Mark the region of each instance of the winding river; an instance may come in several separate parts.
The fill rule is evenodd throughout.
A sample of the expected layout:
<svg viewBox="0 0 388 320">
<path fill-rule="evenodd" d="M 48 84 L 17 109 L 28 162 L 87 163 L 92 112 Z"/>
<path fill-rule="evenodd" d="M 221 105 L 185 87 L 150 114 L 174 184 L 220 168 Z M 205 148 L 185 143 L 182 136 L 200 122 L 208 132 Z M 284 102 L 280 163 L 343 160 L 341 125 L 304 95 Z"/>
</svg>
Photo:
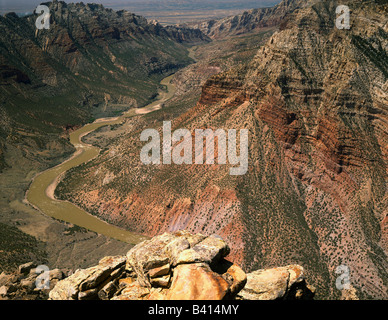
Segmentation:
<svg viewBox="0 0 388 320">
<path fill-rule="evenodd" d="M 82 137 L 103 126 L 110 125 L 120 124 L 127 118 L 161 109 L 163 103 L 169 99 L 174 95 L 176 88 L 171 82 L 173 75 L 161 80 L 161 84 L 167 88 L 166 92 L 160 91 L 157 100 L 143 108 L 139 109 L 131 109 L 118 117 L 112 118 L 103 118 L 84 126 L 70 134 L 70 141 L 76 149 L 76 151 L 71 158 L 57 166 L 49 169 L 39 174 L 34 178 L 26 195 L 26 201 L 42 213 L 53 218 L 76 225 L 106 236 L 112 238 L 128 243 L 135 244 L 139 243 L 147 239 L 147 237 L 134 233 L 110 224 L 92 215 L 70 202 L 55 199 L 54 194 L 55 189 L 62 176 L 71 168 L 76 167 L 89 161 L 98 156 L 100 149 L 94 146 L 86 144 L 81 141 Z"/>
</svg>

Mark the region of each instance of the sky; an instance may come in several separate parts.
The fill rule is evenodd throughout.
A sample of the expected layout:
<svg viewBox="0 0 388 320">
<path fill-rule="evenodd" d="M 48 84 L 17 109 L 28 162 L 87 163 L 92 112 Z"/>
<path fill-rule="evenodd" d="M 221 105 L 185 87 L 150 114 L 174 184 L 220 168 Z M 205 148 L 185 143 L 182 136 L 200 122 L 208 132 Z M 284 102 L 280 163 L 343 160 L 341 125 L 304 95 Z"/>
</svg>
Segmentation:
<svg viewBox="0 0 388 320">
<path fill-rule="evenodd" d="M 271 6 L 280 1 L 272 0 L 83 0 L 84 3 L 92 2 L 95 3 L 100 3 L 109 8 L 112 8 L 116 10 L 124 9 L 139 13 L 151 10 L 169 11 L 180 10 L 203 10 L 226 9 L 239 9 L 243 10 L 268 6 Z M 50 1 L 48 0 L 0 0 L 0 13 L 12 12 L 23 13 L 32 12 L 41 3 Z M 81 0 L 65 0 L 65 2 L 81 2 Z"/>
</svg>

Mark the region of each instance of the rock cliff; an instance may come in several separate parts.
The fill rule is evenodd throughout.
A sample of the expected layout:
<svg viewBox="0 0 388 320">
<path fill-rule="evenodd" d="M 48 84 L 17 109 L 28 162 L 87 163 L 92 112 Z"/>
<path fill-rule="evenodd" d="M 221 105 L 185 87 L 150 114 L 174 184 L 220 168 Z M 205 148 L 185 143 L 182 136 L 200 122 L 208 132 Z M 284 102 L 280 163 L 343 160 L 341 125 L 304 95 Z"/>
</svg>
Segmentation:
<svg viewBox="0 0 388 320">
<path fill-rule="evenodd" d="M 212 78 L 205 84 L 200 104 L 207 107 L 218 104 L 226 109 L 241 105 L 242 100 L 248 101 L 252 108 L 240 106 L 239 114 L 247 114 L 258 123 L 252 130 L 253 136 L 251 150 L 259 150 L 252 159 L 256 173 L 244 183 L 249 194 L 255 179 L 268 181 L 270 171 L 276 185 L 283 184 L 285 189 L 296 191 L 297 198 L 302 199 L 304 208 L 289 208 L 288 212 L 296 212 L 295 219 L 303 219 L 307 225 L 297 227 L 308 231 L 309 240 L 319 252 L 319 260 L 323 261 L 331 274 L 338 265 L 345 264 L 352 270 L 352 282 L 359 288 L 362 296 L 386 297 L 387 239 L 386 227 L 387 181 L 387 40 L 387 6 L 373 1 L 366 2 L 356 1 L 341 3 L 349 5 L 352 11 L 351 30 L 338 30 L 335 26 L 336 1 L 326 1 L 295 10 L 284 20 L 281 28 L 258 53 L 247 70 L 225 73 Z M 250 199 L 249 220 L 269 221 L 280 228 L 280 220 L 287 221 L 285 214 L 276 217 L 257 215 Z M 265 233 L 259 232 L 259 238 L 265 237 Z M 257 232 L 248 227 L 250 234 Z M 282 231 L 291 235 L 294 231 Z"/>
<path fill-rule="evenodd" d="M 66 93 L 68 88 L 77 85 L 84 90 L 84 103 L 93 93 L 97 94 L 102 81 L 105 86 L 104 91 L 119 101 L 120 94 L 125 95 L 125 90 L 114 91 L 109 85 L 113 83 L 132 92 L 129 96 L 133 99 L 136 89 L 125 77 L 135 82 L 140 79 L 149 81 L 144 75 L 162 74 L 175 71 L 191 61 L 183 56 L 187 49 L 181 44 L 193 44 L 209 41 L 208 37 L 198 30 L 170 26 L 164 27 L 156 23 L 150 23 L 144 18 L 123 10 L 115 11 L 96 4 L 71 3 L 67 4 L 61 0 L 45 3 L 50 8 L 50 29 L 38 30 L 34 24 L 38 16 L 34 14 L 24 17 L 19 17 L 12 12 L 0 17 L 0 29 L 2 33 L 0 51 L 0 74 L 1 88 L 4 95 L 14 88 L 26 95 L 32 94 L 30 91 L 39 89 L 39 94 L 49 97 Z"/>
</svg>

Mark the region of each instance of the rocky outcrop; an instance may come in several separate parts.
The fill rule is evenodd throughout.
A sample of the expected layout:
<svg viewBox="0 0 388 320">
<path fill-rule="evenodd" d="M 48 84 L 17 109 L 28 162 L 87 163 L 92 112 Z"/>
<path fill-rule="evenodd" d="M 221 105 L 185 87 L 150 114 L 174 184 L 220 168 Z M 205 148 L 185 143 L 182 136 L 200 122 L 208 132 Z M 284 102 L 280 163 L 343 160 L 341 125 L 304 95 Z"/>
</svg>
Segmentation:
<svg viewBox="0 0 388 320">
<path fill-rule="evenodd" d="M 307 298 L 313 298 L 313 293 L 306 287 L 303 268 L 299 266 L 292 266 L 278 269 L 261 271 L 248 275 L 248 284 L 246 274 L 241 268 L 225 259 L 229 252 L 229 247 L 219 236 L 211 236 L 207 237 L 201 234 L 192 234 L 186 231 L 179 231 L 174 233 L 166 233 L 143 242 L 130 250 L 126 256 L 106 257 L 96 266 L 87 269 L 79 270 L 67 278 L 57 283 L 55 287 L 49 292 L 49 300 L 90 300 L 94 299 L 107 300 L 214 300 L 243 299 L 248 300 L 265 299 L 272 300 L 276 299 Z"/>
<path fill-rule="evenodd" d="M 248 274 L 247 277 L 247 283 L 243 290 L 238 294 L 238 298 L 245 300 L 274 300 L 283 298 L 290 299 L 308 299 L 313 297 L 315 292 L 315 288 L 306 284 L 304 274 L 304 270 L 301 266 L 295 265 L 288 266 L 279 268 L 263 270 L 258 270 Z"/>
<path fill-rule="evenodd" d="M 97 298 L 99 296 L 109 295 L 109 288 L 106 286 L 121 276 L 124 269 L 125 261 L 125 257 L 118 256 L 114 257 L 107 257 L 102 259 L 97 266 L 86 269 L 77 270 L 73 275 L 58 283 L 52 291 L 50 291 L 49 298 L 55 300 L 88 300 Z"/>
<path fill-rule="evenodd" d="M 44 300 L 48 299 L 49 292 L 52 290 L 59 281 L 67 277 L 71 274 L 71 271 L 67 269 L 55 269 L 46 271 L 48 277 L 42 278 L 42 282 L 38 277 L 42 275 L 43 269 L 37 269 L 37 264 L 30 262 L 19 266 L 16 272 L 8 274 L 4 272 L 0 274 L 0 300 Z"/>
</svg>

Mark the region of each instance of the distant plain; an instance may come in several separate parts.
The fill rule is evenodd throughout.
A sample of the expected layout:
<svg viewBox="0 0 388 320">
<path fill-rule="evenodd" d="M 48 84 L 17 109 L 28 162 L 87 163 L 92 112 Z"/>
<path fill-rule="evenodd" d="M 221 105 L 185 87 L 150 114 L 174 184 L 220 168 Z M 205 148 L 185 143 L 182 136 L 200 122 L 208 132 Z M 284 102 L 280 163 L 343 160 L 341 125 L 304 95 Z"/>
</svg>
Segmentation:
<svg viewBox="0 0 388 320">
<path fill-rule="evenodd" d="M 102 4 L 106 7 L 116 10 L 120 10 L 124 9 L 152 20 L 156 20 L 163 25 L 180 24 L 191 22 L 196 22 L 236 15 L 246 10 L 262 7 L 270 7 L 279 2 L 275 0 L 240 0 L 236 1 L 230 0 L 200 0 L 196 1 L 180 0 L 94 0 L 92 1 L 83 1 L 86 3 L 90 2 Z M 19 14 L 25 14 L 33 12 L 37 5 L 44 2 L 44 0 L 0 0 L 0 14 L 4 14 L 8 12 L 15 12 Z M 77 0 L 67 0 L 64 2 L 80 2 Z"/>
</svg>

